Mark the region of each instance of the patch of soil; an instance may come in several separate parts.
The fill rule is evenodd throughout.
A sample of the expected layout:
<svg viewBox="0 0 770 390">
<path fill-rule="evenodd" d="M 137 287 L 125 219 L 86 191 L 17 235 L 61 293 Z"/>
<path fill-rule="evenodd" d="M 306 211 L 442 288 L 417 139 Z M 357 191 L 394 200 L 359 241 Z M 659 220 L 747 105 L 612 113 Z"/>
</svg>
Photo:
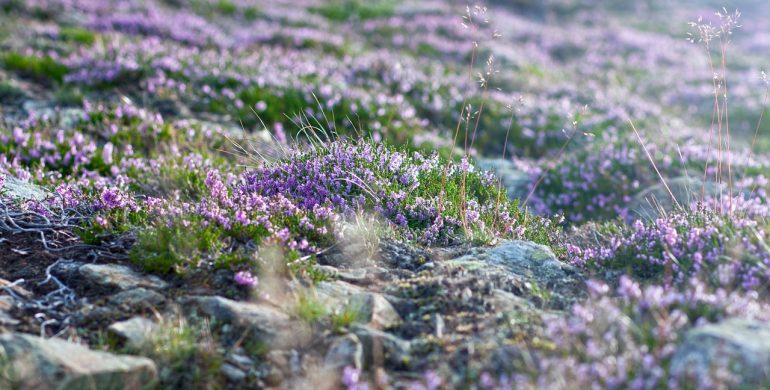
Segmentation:
<svg viewBox="0 0 770 390">
<path fill-rule="evenodd" d="M 36 294 L 45 294 L 51 291 L 55 286 L 49 284 L 39 285 L 46 277 L 46 269 L 60 257 L 45 250 L 37 234 L 15 234 L 0 232 L 0 278 L 13 282 L 19 279 L 25 279 L 24 287 Z"/>
</svg>

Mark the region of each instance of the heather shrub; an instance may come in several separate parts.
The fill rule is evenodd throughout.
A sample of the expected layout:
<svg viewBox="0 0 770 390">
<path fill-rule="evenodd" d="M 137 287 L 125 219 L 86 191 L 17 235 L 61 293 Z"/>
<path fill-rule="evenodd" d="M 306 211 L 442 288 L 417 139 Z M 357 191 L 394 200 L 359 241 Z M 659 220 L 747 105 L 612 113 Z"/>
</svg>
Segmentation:
<svg viewBox="0 0 770 390">
<path fill-rule="evenodd" d="M 744 149 L 736 148 L 730 151 L 718 151 L 716 146 L 705 145 L 693 139 L 685 139 L 678 142 L 664 139 L 653 142 L 643 139 L 650 155 L 646 154 L 641 144 L 634 136 L 623 133 L 605 136 L 594 142 L 570 152 L 554 163 L 549 163 L 544 171 L 539 168 L 529 168 L 532 187 L 542 177 L 531 200 L 532 209 L 542 214 L 561 213 L 571 222 L 580 223 L 590 220 L 607 220 L 619 217 L 626 221 L 632 221 L 637 217 L 630 208 L 634 196 L 651 187 L 662 184 L 661 177 L 655 172 L 656 167 L 666 181 L 682 177 L 690 179 L 694 182 L 720 183 L 728 193 L 726 161 L 730 161 L 733 190 L 736 194 L 742 191 L 764 194 L 770 174 L 770 165 L 764 156 L 749 153 Z M 694 199 L 701 199 L 702 187 L 692 189 Z M 717 164 L 718 153 L 724 163 Z"/>
<path fill-rule="evenodd" d="M 346 214 L 361 209 L 371 209 L 385 217 L 393 224 L 404 238 L 429 244 L 452 241 L 461 236 L 475 233 L 492 232 L 511 237 L 523 237 L 545 243 L 550 241 L 550 234 L 555 227 L 545 220 L 529 216 L 519 208 L 516 201 L 511 202 L 496 186 L 496 179 L 491 174 L 473 171 L 471 165 L 465 160 L 459 163 L 447 162 L 435 154 L 430 156 L 363 141 L 358 143 L 339 141 L 302 152 L 296 151 L 289 159 L 274 166 L 267 166 L 247 174 L 245 187 L 250 191 L 271 194 L 288 194 L 305 208 L 329 204 L 339 208 Z"/>
<path fill-rule="evenodd" d="M 293 149 L 285 159 L 265 164 L 223 181 L 216 169 L 208 172 L 198 200 L 159 208 L 154 221 L 140 231 L 132 256 L 135 261 L 149 269 L 164 272 L 174 270 L 178 272 L 208 266 L 235 268 L 249 266 L 259 259 L 258 247 L 278 245 L 289 259 L 314 253 L 333 244 L 338 223 L 363 212 L 373 213 L 385 219 L 397 237 L 427 245 L 463 241 L 485 242 L 493 237 L 527 239 L 546 244 L 552 243 L 558 228 L 554 222 L 529 215 L 499 191 L 492 175 L 472 171 L 470 164 L 445 162 L 435 155 L 429 157 L 367 142 L 337 141 L 325 144 L 318 144 L 308 150 Z"/>
<path fill-rule="evenodd" d="M 209 158 L 221 164 L 225 153 L 211 153 L 230 144 L 223 132 L 203 128 L 186 122 L 167 122 L 158 114 L 127 103 L 112 105 L 92 105 L 86 102 L 84 115 L 70 118 L 70 126 L 61 126 L 55 118 L 40 118 L 33 116 L 11 128 L 0 125 L 0 157 L 14 163 L 5 168 L 12 173 L 26 176 L 32 172 L 40 184 L 52 184 L 66 177 L 73 181 L 81 179 L 92 181 L 118 180 L 122 185 L 131 184 L 147 193 L 158 193 L 147 186 L 186 184 L 177 176 L 181 165 L 200 165 L 196 161 Z M 181 150 L 189 154 L 184 158 L 173 157 Z M 159 182 L 160 177 L 172 179 L 168 184 Z"/>
<path fill-rule="evenodd" d="M 552 346 L 538 363 L 538 370 L 530 384 L 538 388 L 581 388 L 593 386 L 608 388 L 651 388 L 688 387 L 690 378 L 678 378 L 670 373 L 670 361 L 684 332 L 697 325 L 716 322 L 726 318 L 742 317 L 767 321 L 767 306 L 758 301 L 756 291 L 743 294 L 720 289 L 711 289 L 694 278 L 687 282 L 687 288 L 681 291 L 656 285 L 644 286 L 627 277 L 622 277 L 615 292 L 601 282 L 589 282 L 591 296 L 587 302 L 573 306 L 570 315 L 551 321 L 546 332 Z M 724 373 L 728 367 L 713 367 L 712 377 L 697 378 L 700 387 L 728 385 L 736 378 Z"/>
<path fill-rule="evenodd" d="M 728 289 L 739 288 L 764 292 L 770 278 L 768 259 L 770 255 L 764 231 L 766 227 L 767 206 L 757 199 L 735 198 L 731 203 L 735 211 L 729 211 L 728 200 L 724 200 L 722 213 L 712 204 L 710 208 L 698 206 L 690 210 L 673 212 L 654 221 L 637 221 L 630 226 L 607 223 L 598 228 L 590 228 L 600 234 L 593 235 L 600 238 L 596 240 L 579 240 L 567 244 L 568 258 L 572 264 L 600 273 L 610 270 L 623 271 L 643 280 L 662 281 L 683 285 L 693 278 L 700 278 L 710 285 Z"/>
<path fill-rule="evenodd" d="M 580 222 L 590 219 L 610 219 L 620 216 L 625 218 L 629 216 L 628 204 L 633 195 L 652 185 L 656 184 L 658 179 L 641 147 L 631 141 L 598 142 L 569 154 L 546 171 L 533 199 L 533 208 L 541 213 L 562 212 L 569 221 Z M 532 175 L 534 184 L 541 174 L 537 172 Z"/>
</svg>

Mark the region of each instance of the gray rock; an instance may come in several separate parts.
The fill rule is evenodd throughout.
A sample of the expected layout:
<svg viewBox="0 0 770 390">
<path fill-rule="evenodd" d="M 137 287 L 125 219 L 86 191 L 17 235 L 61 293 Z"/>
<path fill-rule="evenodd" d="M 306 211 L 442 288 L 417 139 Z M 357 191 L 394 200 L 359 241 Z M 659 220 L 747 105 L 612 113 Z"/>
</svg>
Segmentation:
<svg viewBox="0 0 770 390">
<path fill-rule="evenodd" d="M 349 304 L 358 314 L 358 318 L 367 323 L 371 326 L 377 329 L 385 329 L 397 326 L 402 322 L 401 317 L 391 304 L 381 294 L 371 293 L 354 294 L 351 298 Z"/>
<path fill-rule="evenodd" d="M 220 368 L 220 371 L 227 380 L 231 382 L 238 383 L 243 382 L 247 377 L 247 373 L 237 367 L 227 363 L 223 363 Z"/>
<path fill-rule="evenodd" d="M 156 367 L 152 360 L 146 358 L 105 353 L 90 350 L 86 347 L 59 339 L 46 339 L 19 333 L 0 334 L 0 358 L 9 364 L 3 369 L 10 375 L 0 375 L 0 388 L 20 388 L 24 389 L 45 388 L 64 390 L 89 389 L 133 389 L 148 388 L 156 377 Z"/>
<path fill-rule="evenodd" d="M 82 121 L 83 119 L 88 117 L 84 110 L 77 108 L 65 108 L 60 110 L 58 115 L 59 123 L 60 127 L 68 128 L 72 127 Z"/>
<path fill-rule="evenodd" d="M 483 250 L 479 253 L 472 253 L 451 261 L 452 263 L 463 265 L 470 268 L 476 267 L 483 268 L 489 265 L 498 266 L 513 274 L 548 284 L 556 283 L 568 277 L 574 270 L 568 265 L 559 261 L 551 250 L 546 246 L 527 241 L 516 240 L 507 242 L 490 249 Z"/>
<path fill-rule="evenodd" d="M 363 288 L 354 285 L 347 282 L 336 280 L 338 281 L 326 282 L 321 282 L 316 285 L 314 291 L 320 303 L 333 309 L 336 308 L 342 308 L 347 304 L 352 296 L 366 292 Z"/>
<path fill-rule="evenodd" d="M 326 354 L 324 360 L 325 367 L 333 369 L 339 369 L 350 366 L 360 370 L 363 366 L 363 347 L 357 336 L 350 334 L 345 336 L 339 337 L 333 341 Z"/>
<path fill-rule="evenodd" d="M 506 291 L 498 289 L 492 291 L 492 302 L 497 310 L 504 313 L 507 312 L 527 312 L 535 310 L 534 305 L 530 301 Z"/>
<path fill-rule="evenodd" d="M 492 172 L 501 179 L 502 185 L 510 199 L 520 199 L 525 198 L 528 194 L 530 183 L 530 179 L 529 174 L 517 168 L 512 161 L 500 159 L 479 159 L 475 162 L 479 169 Z"/>
<path fill-rule="evenodd" d="M 117 339 L 121 342 L 131 346 L 138 347 L 142 346 L 158 329 L 158 325 L 154 322 L 143 317 L 134 317 L 128 320 L 114 323 L 108 327 L 109 334 Z"/>
<path fill-rule="evenodd" d="M 15 300 L 9 296 L 0 296 L 0 326 L 11 326 L 18 325 L 20 322 L 11 315 L 10 312 L 13 308 L 15 304 Z"/>
<path fill-rule="evenodd" d="M 692 177 L 678 177 L 665 181 L 671 191 L 670 194 L 662 182 L 646 189 L 634 196 L 629 206 L 632 213 L 632 217 L 645 219 L 654 220 L 660 217 L 665 213 L 675 209 L 677 202 L 681 207 L 688 208 L 694 202 L 699 201 L 704 193 L 706 198 L 720 195 L 720 189 L 725 188 L 717 183 L 711 182 L 706 182 L 704 187 L 704 182 L 700 179 Z M 676 204 L 672 199 L 671 194 L 673 194 L 676 200 Z M 726 189 L 725 196 L 728 196 Z"/>
<path fill-rule="evenodd" d="M 247 330 L 253 332 L 254 336 L 274 344 L 270 346 L 281 345 L 304 341 L 300 324 L 292 321 L 289 315 L 271 306 L 254 303 L 236 301 L 217 296 L 193 296 L 185 299 L 183 303 L 187 304 L 196 309 L 199 313 L 210 317 L 219 322 L 230 324 L 241 330 Z"/>
<path fill-rule="evenodd" d="M 364 362 L 369 368 L 376 362 L 385 362 L 392 366 L 399 367 L 405 367 L 409 365 L 410 361 L 410 343 L 391 334 L 373 328 L 365 325 L 352 325 L 351 332 L 356 335 L 363 345 Z"/>
<path fill-rule="evenodd" d="M 155 289 L 162 289 L 168 286 L 166 282 L 155 276 L 141 274 L 125 266 L 113 264 L 87 264 L 79 267 L 79 273 L 83 278 L 85 282 L 102 288 L 122 290 L 127 290 L 141 287 Z"/>
<path fill-rule="evenodd" d="M 766 388 L 770 383 L 770 326 L 760 322 L 743 319 L 730 319 L 720 323 L 701 326 L 690 330 L 685 336 L 684 340 L 678 347 L 672 359 L 671 366 L 672 372 L 680 378 L 699 381 L 705 381 L 722 369 L 729 369 L 733 373 L 732 377 L 740 382 L 730 384 L 735 388 Z"/>
<path fill-rule="evenodd" d="M 143 306 L 155 307 L 164 303 L 165 301 L 165 297 L 159 293 L 155 291 L 140 287 L 120 292 L 109 298 L 110 303 L 119 306 L 126 306 L 131 308 L 135 308 Z"/>
<path fill-rule="evenodd" d="M 335 267 L 327 265 L 316 265 L 315 268 L 316 270 L 321 272 L 328 277 L 332 279 L 335 279 L 339 277 L 340 271 Z"/>
<path fill-rule="evenodd" d="M 244 355 L 241 350 L 241 353 L 232 353 L 227 356 L 227 361 L 232 364 L 242 369 L 249 369 L 255 366 L 255 361 L 248 356 Z"/>
<path fill-rule="evenodd" d="M 32 200 L 37 201 L 42 201 L 52 195 L 44 188 L 31 183 L 25 182 L 14 177 L 6 176 L 5 179 L 5 183 L 2 189 L 0 189 L 0 193 L 13 199 L 24 201 Z"/>
</svg>

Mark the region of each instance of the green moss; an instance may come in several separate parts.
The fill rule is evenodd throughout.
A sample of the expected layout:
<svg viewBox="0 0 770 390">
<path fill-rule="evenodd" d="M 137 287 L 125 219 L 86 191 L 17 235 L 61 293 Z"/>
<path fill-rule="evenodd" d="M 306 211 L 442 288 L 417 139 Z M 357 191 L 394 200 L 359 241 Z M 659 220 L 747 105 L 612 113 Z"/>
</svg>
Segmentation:
<svg viewBox="0 0 770 390">
<path fill-rule="evenodd" d="M 70 71 L 66 66 L 57 62 L 49 56 L 37 57 L 39 56 L 29 56 L 15 52 L 11 52 L 0 56 L 4 66 L 8 70 L 13 71 L 25 77 L 31 78 L 41 82 L 52 83 L 62 83 L 65 75 Z"/>
<path fill-rule="evenodd" d="M 359 0 L 331 0 L 322 5 L 316 7 L 310 8 L 310 11 L 319 14 L 332 21 L 345 21 L 353 19 L 359 20 L 363 20 L 379 18 L 386 18 L 395 15 L 395 2 L 391 0 L 369 0 L 365 1 Z"/>
<path fill-rule="evenodd" d="M 218 0 L 216 4 L 216 8 L 219 13 L 226 15 L 234 15 L 238 10 L 237 5 L 230 0 Z"/>
<path fill-rule="evenodd" d="M 55 101 L 63 106 L 82 106 L 84 98 L 83 92 L 79 88 L 68 86 L 63 85 L 56 89 L 54 93 L 54 97 Z"/>
<path fill-rule="evenodd" d="M 257 8 L 252 6 L 253 7 L 248 7 L 243 10 L 244 18 L 248 20 L 255 20 L 261 16 L 262 15 L 261 11 Z"/>
<path fill-rule="evenodd" d="M 73 42 L 85 45 L 90 46 L 94 44 L 96 40 L 96 34 L 88 30 L 76 27 L 62 27 L 59 32 L 59 36 L 63 41 L 68 42 Z"/>
</svg>

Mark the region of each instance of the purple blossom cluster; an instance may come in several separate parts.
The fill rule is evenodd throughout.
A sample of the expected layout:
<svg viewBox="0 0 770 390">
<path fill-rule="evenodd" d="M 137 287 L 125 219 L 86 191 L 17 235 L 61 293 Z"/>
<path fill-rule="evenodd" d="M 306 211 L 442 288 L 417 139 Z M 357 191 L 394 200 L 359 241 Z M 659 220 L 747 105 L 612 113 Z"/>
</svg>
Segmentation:
<svg viewBox="0 0 770 390">
<path fill-rule="evenodd" d="M 571 131 L 577 117 L 581 132 L 614 133 L 630 118 L 650 124 L 683 127 L 661 108 L 657 91 L 666 90 L 665 103 L 679 108 L 675 113 L 681 117 L 704 106 L 708 111 L 711 70 L 700 48 L 664 34 L 605 27 L 599 14 L 584 13 L 569 23 L 545 26 L 506 9 L 495 9 L 495 23 L 484 23 L 489 15 L 474 15 L 480 20 L 464 29 L 454 7 L 438 1 L 428 10 L 404 4 L 391 15 L 358 23 L 333 23 L 315 12 L 317 2 L 232 3 L 239 12 L 254 5 L 262 12 L 254 19 L 212 17 L 205 11 L 216 8 L 215 2 L 183 2 L 176 8 L 157 1 L 106 2 L 45 0 L 24 4 L 29 10 L 44 9 L 54 13 L 80 14 L 84 28 L 100 31 L 100 44 L 62 52 L 32 51 L 31 56 L 50 56 L 70 68 L 65 80 L 74 85 L 94 86 L 129 85 L 152 97 L 180 99 L 196 110 L 228 115 L 251 126 L 260 124 L 251 111 L 255 110 L 270 128 L 288 127 L 294 114 L 324 118 L 323 111 L 335 113 L 330 129 L 353 133 L 358 126 L 377 137 L 404 142 L 429 129 L 442 136 L 452 135 L 463 102 L 470 98 L 476 111 L 481 105 L 482 88 L 461 71 L 478 44 L 476 55 L 479 68 L 488 52 L 494 52 L 498 65 L 489 73 L 497 87 L 487 93 L 476 147 L 488 152 L 499 153 L 512 110 L 515 117 L 508 150 L 519 155 L 547 155 L 566 141 L 563 130 Z M 730 97 L 753 113 L 758 106 L 756 77 L 748 77 L 755 69 L 750 65 L 735 78 Z M 733 126 L 745 127 L 752 117 L 733 116 Z M 615 82 L 630 71 L 639 78 L 628 84 Z M 532 83 L 532 78 L 567 75 L 544 83 Z M 374 49 L 351 53 L 350 48 L 371 45 Z M 513 75 L 499 73 L 501 67 L 514 68 Z M 563 34 L 565 28 L 579 32 Z M 687 70 L 672 73 L 671 68 Z"/>
<path fill-rule="evenodd" d="M 764 243 L 764 220 L 767 216 L 767 206 L 758 200 L 748 200 L 736 197 L 733 201 L 735 211 L 727 210 L 727 199 L 722 212 L 706 206 L 695 207 L 692 211 L 676 212 L 646 223 L 638 220 L 629 227 L 610 232 L 595 246 L 579 246 L 568 242 L 567 249 L 569 261 L 576 266 L 598 270 L 613 269 L 627 270 L 637 277 L 657 280 L 671 278 L 666 282 L 685 285 L 694 278 L 704 278 L 712 285 L 726 289 L 740 288 L 748 291 L 764 289 L 770 279 L 768 271 L 770 256 Z"/>
<path fill-rule="evenodd" d="M 425 156 L 416 152 L 411 155 L 384 145 L 338 141 L 306 151 L 295 150 L 290 158 L 280 163 L 249 172 L 245 176 L 245 182 L 239 191 L 243 193 L 258 193 L 270 196 L 282 194 L 308 210 L 323 206 L 333 207 L 348 215 L 364 210 L 373 210 L 386 218 L 405 238 L 429 244 L 446 241 L 464 231 L 484 231 L 494 228 L 504 235 L 522 239 L 525 235 L 524 221 L 519 220 L 518 208 L 494 190 L 496 179 L 486 172 L 470 172 L 469 163 L 465 160 L 458 165 L 442 162 L 437 155 Z M 451 188 L 462 180 L 475 183 L 473 188 L 469 185 L 467 194 L 448 194 L 437 187 L 443 180 L 446 188 Z"/>
<path fill-rule="evenodd" d="M 616 135 L 603 137 L 584 148 L 578 148 L 568 153 L 555 163 L 546 160 L 540 165 L 518 160 L 519 167 L 530 174 L 530 187 L 535 187 L 536 191 L 529 204 L 536 213 L 547 215 L 554 213 L 563 214 L 571 222 L 580 223 L 590 220 L 612 219 L 619 217 L 626 222 L 633 222 L 638 216 L 631 208 L 636 195 L 651 187 L 662 185 L 656 168 L 668 183 L 673 179 L 686 178 L 693 183 L 704 182 L 707 187 L 721 186 L 726 199 L 729 192 L 726 167 L 720 168 L 720 160 L 724 166 L 729 159 L 734 193 L 742 192 L 763 198 L 767 192 L 767 176 L 770 172 L 770 161 L 764 157 L 740 148 L 729 151 L 719 151 L 713 146 L 691 139 L 679 143 L 670 141 L 644 143 L 651 156 L 647 156 L 639 140 L 631 140 Z M 690 188 L 692 200 L 702 200 L 703 183 L 697 188 Z"/>
<path fill-rule="evenodd" d="M 734 316 L 768 321 L 767 305 L 759 301 L 756 291 L 743 294 L 719 288 L 713 290 L 696 278 L 692 278 L 684 291 L 653 285 L 645 286 L 627 277 L 622 277 L 615 291 L 602 282 L 589 282 L 591 296 L 586 303 L 575 305 L 570 314 L 550 323 L 547 330 L 548 338 L 554 342 L 556 350 L 539 362 L 539 372 L 532 384 L 540 388 L 569 386 L 588 387 L 652 389 L 662 387 L 673 388 L 687 388 L 687 382 L 671 373 L 669 363 L 684 332 L 692 327 Z M 723 378 L 697 378 L 701 386 L 709 387 L 718 385 Z M 719 372 L 717 366 L 711 373 Z"/>
</svg>

